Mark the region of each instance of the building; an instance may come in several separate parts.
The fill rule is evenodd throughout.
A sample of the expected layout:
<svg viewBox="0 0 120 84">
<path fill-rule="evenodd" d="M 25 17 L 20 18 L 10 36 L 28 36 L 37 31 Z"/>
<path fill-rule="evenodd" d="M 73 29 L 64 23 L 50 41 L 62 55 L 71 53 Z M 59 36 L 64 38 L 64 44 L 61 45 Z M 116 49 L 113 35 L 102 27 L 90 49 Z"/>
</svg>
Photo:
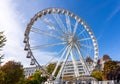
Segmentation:
<svg viewBox="0 0 120 84">
<path fill-rule="evenodd" d="M 71 61 L 67 61 L 64 68 L 62 75 L 64 77 L 72 77 L 70 76 L 74 77 L 75 76 L 73 62 Z M 103 70 L 104 66 L 104 63 L 112 59 L 107 55 L 104 55 L 100 60 L 99 58 L 97 65 L 96 70 Z M 27 67 L 29 68 L 25 68 L 25 76 L 26 78 L 33 75 L 35 72 L 36 71 L 40 70 L 39 69 L 38 67 Z M 75 60 L 78 70 L 80 76 L 85 75 L 85 73 L 83 67 L 83 66 L 80 60 L 77 60 L 76 62 Z M 88 57 L 84 60 L 85 62 L 88 67 L 89 71 L 93 72 L 92 71 L 91 69 L 90 71 L 93 61 L 90 57 Z M 120 65 L 120 62 L 117 63 Z M 44 68 L 45 70 L 45 65 Z M 62 63 L 61 64 L 62 66 Z"/>
<path fill-rule="evenodd" d="M 72 61 L 70 61 L 65 64 L 64 73 L 63 71 L 64 76 L 70 76 L 68 77 L 72 76 L 75 76 L 74 71 L 74 67 Z M 104 66 L 104 63 L 112 59 L 107 55 L 105 55 L 100 59 L 98 60 L 97 65 L 95 69 L 96 70 L 103 70 Z M 80 76 L 85 75 L 83 67 L 81 62 L 80 61 L 76 61 L 76 64 L 78 68 L 79 72 L 79 74 L 82 75 Z M 91 67 L 93 62 L 93 60 L 89 57 L 87 57 L 85 60 L 87 66 L 88 66 L 90 73 L 93 71 L 89 69 L 93 68 Z M 120 65 L 120 62 L 117 63 Z"/>
<path fill-rule="evenodd" d="M 104 66 L 104 63 L 112 59 L 107 55 L 105 55 L 100 59 L 98 61 L 99 65 L 98 63 L 99 70 L 103 70 Z"/>
<path fill-rule="evenodd" d="M 74 69 L 73 62 L 71 61 L 67 61 L 69 62 L 66 62 L 63 73 L 64 76 L 74 76 Z M 76 64 L 78 68 L 79 72 L 79 74 L 83 75 L 84 71 L 83 72 L 83 67 L 80 61 L 76 61 Z"/>
<path fill-rule="evenodd" d="M 74 77 L 75 75 L 73 62 L 71 61 L 67 61 L 69 62 L 66 62 L 62 76 L 63 75 L 65 77 L 69 76 L 70 78 L 71 76 Z M 79 74 L 79 76 L 85 75 L 85 70 L 84 72 L 83 66 L 80 60 L 77 60 L 76 62 L 75 60 L 76 64 Z M 93 61 L 90 57 L 88 57 L 84 60 L 86 64 L 87 65 L 90 72 L 92 71 L 90 70 L 92 67 L 91 68 Z"/>
<path fill-rule="evenodd" d="M 36 71 L 39 71 L 39 67 L 26 67 L 28 68 L 24 68 L 24 72 L 25 78 L 29 78 L 28 77 L 33 75 Z"/>
<path fill-rule="evenodd" d="M 75 76 L 73 62 L 71 61 L 67 61 L 65 65 L 64 70 L 62 75 L 67 76 Z M 24 68 L 25 74 L 25 78 L 29 78 L 28 77 L 33 75 L 35 72 L 36 71 L 41 70 L 37 67 L 26 67 L 28 68 Z M 82 64 L 78 59 L 77 61 L 75 61 L 80 75 L 84 75 L 85 72 L 84 72 Z M 89 67 L 88 67 L 89 69 L 93 61 L 92 60 L 89 56 L 88 59 L 87 57 L 85 61 L 87 65 L 89 65 Z M 61 64 L 62 66 L 62 63 Z M 45 66 L 44 67 L 45 69 Z"/>
</svg>

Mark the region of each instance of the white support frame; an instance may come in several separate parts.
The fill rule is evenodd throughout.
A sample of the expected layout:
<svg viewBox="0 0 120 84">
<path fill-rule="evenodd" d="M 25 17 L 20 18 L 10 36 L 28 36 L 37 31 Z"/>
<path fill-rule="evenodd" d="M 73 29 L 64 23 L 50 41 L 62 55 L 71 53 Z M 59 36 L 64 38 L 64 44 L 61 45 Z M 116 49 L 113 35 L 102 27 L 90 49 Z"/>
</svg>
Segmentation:
<svg viewBox="0 0 120 84">
<path fill-rule="evenodd" d="M 55 81 L 58 81 L 59 80 L 65 66 L 67 60 L 70 54 L 72 48 L 72 44 L 68 46 L 68 50 L 66 54 L 65 58 L 63 62 L 59 72 L 57 76 Z"/>
<path fill-rule="evenodd" d="M 75 60 L 72 50 L 71 49 L 70 55 L 71 53 L 71 58 L 73 63 L 75 75 L 77 79 L 79 76 L 79 72 L 76 61 Z"/>
<path fill-rule="evenodd" d="M 68 48 L 68 45 L 63 52 L 60 59 L 59 59 L 53 72 L 52 71 L 52 76 L 54 76 L 56 72 L 56 71 L 58 68 L 58 67 L 60 64 Z"/>
<path fill-rule="evenodd" d="M 82 64 L 85 70 L 85 75 L 90 75 L 89 69 L 88 68 L 84 60 L 84 58 L 83 58 L 79 48 L 76 44 L 74 44 L 78 53 Z"/>
</svg>

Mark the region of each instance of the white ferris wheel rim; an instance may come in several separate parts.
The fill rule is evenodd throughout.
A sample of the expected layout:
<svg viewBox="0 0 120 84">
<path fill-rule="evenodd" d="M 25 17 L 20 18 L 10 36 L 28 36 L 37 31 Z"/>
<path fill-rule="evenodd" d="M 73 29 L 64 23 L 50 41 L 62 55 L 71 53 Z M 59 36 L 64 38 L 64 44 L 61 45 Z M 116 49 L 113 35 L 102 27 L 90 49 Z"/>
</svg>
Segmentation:
<svg viewBox="0 0 120 84">
<path fill-rule="evenodd" d="M 37 18 L 41 18 L 41 17 L 46 15 L 47 14 L 61 14 L 66 15 L 73 18 L 83 26 L 85 30 L 89 33 L 90 37 L 91 40 L 92 38 L 92 42 L 94 47 L 93 51 L 94 49 L 94 54 L 93 65 L 93 69 L 94 69 L 97 63 L 98 57 L 98 45 L 95 37 L 91 29 L 85 22 L 86 21 L 81 20 L 83 19 L 79 17 L 73 13 L 70 12 L 64 9 L 58 8 L 49 8 L 45 9 L 41 11 L 36 14 L 35 15 L 30 21 L 28 25 L 27 26 L 25 33 L 25 37 L 24 42 L 26 45 L 25 46 L 25 50 L 29 51 L 28 52 L 28 57 L 29 55 L 32 61 L 37 63 L 38 64 L 39 64 L 35 58 L 32 52 L 32 50 L 29 43 L 29 34 L 33 24 L 35 24 L 33 23 L 39 19 Z M 53 36 L 49 34 L 50 36 L 61 39 L 61 38 Z M 62 44 L 62 43 L 58 43 L 58 44 Z M 85 39 L 90 39 L 88 38 L 87 38 Z M 86 40 L 84 39 L 83 39 L 81 40 Z M 55 44 L 53 45 L 58 45 L 56 44 Z M 51 46 L 49 45 L 48 45 L 46 46 Z M 64 44 L 64 41 L 63 43 Z M 71 54 L 72 56 L 72 53 Z"/>
</svg>

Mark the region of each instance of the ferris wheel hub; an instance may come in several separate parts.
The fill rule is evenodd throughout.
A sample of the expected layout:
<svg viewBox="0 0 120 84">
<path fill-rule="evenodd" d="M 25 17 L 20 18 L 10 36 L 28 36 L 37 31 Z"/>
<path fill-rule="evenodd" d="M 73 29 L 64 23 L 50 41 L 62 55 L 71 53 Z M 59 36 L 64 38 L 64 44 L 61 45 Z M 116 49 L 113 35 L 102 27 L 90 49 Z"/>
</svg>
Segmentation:
<svg viewBox="0 0 120 84">
<path fill-rule="evenodd" d="M 77 37 L 72 34 L 74 33 L 66 33 L 64 38 L 65 40 L 66 42 L 67 40 L 68 45 L 72 43 L 73 43 L 73 44 L 77 42 L 78 38 Z"/>
</svg>

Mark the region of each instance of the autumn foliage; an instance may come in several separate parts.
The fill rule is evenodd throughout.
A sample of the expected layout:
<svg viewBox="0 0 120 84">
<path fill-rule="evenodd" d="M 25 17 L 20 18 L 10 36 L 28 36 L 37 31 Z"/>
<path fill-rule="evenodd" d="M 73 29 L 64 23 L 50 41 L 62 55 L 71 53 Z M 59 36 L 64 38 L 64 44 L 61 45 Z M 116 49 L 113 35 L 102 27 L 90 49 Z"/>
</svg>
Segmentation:
<svg viewBox="0 0 120 84">
<path fill-rule="evenodd" d="M 20 79 L 24 77 L 23 73 L 24 75 L 23 70 L 23 66 L 18 62 L 10 61 L 8 62 L 0 68 L 0 81 L 1 79 L 0 84 L 16 84 Z"/>
</svg>

